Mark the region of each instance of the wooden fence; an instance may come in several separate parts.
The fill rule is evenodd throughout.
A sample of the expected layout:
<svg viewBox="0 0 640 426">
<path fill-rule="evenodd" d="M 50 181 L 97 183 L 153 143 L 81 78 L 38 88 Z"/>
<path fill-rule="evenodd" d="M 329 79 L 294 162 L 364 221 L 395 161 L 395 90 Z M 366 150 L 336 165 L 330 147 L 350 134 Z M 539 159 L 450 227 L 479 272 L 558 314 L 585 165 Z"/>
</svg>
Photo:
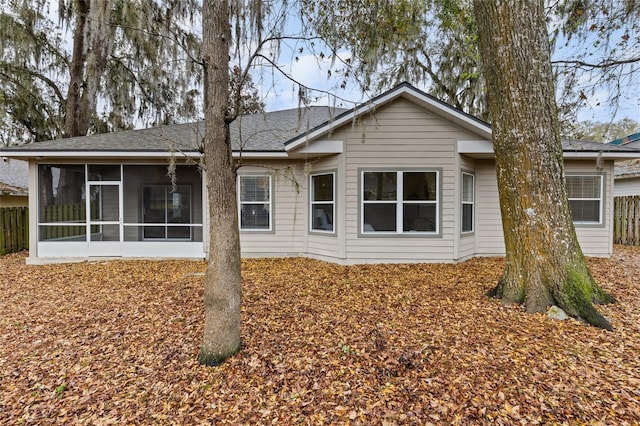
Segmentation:
<svg viewBox="0 0 640 426">
<path fill-rule="evenodd" d="M 62 239 L 86 235 L 86 227 L 84 223 L 86 220 L 86 205 L 83 203 L 76 204 L 52 205 L 44 207 L 41 214 L 41 221 L 48 223 L 78 223 L 78 226 L 69 226 L 61 225 L 53 226 L 49 225 L 40 227 L 40 240 Z"/>
<path fill-rule="evenodd" d="M 0 208 L 0 255 L 15 252 L 29 248 L 28 228 L 29 226 L 28 215 L 28 208 L 25 207 Z"/>
<path fill-rule="evenodd" d="M 614 244 L 631 245 L 640 245 L 640 196 L 623 196 L 614 198 Z"/>
</svg>

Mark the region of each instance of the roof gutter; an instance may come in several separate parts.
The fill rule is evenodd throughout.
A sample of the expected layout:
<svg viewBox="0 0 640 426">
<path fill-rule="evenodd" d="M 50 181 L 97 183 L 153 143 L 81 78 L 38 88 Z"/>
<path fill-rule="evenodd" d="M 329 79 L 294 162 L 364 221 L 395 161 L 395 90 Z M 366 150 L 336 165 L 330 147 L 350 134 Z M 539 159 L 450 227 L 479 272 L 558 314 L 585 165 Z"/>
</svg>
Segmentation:
<svg viewBox="0 0 640 426">
<path fill-rule="evenodd" d="M 140 158 L 149 159 L 168 159 L 174 157 L 195 159 L 203 157 L 201 153 L 193 151 L 188 152 L 146 151 L 2 151 L 2 157 L 21 159 L 26 160 L 30 159 L 41 160 L 47 158 L 72 158 L 77 159 L 81 158 L 94 159 L 136 159 Z M 244 152 L 234 151 L 232 155 L 235 158 L 258 159 L 284 159 L 289 158 L 287 152 Z"/>
</svg>

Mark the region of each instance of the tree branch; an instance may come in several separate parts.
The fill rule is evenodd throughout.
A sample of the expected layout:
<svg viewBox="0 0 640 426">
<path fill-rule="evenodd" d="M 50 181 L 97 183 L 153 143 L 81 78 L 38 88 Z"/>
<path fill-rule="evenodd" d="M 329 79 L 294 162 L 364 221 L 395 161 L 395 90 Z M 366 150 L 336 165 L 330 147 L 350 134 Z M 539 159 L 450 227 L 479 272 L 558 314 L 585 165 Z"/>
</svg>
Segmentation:
<svg viewBox="0 0 640 426">
<path fill-rule="evenodd" d="M 574 66 L 582 68 L 603 69 L 612 67 L 640 62 L 640 57 L 637 57 L 624 60 L 615 60 L 605 61 L 598 63 L 591 63 L 578 60 L 562 60 L 550 61 L 554 65 L 563 65 Z"/>
<path fill-rule="evenodd" d="M 14 74 L 22 72 L 27 74 L 43 82 L 54 91 L 60 103 L 64 105 L 66 100 L 63 94 L 55 82 L 51 79 L 35 71 L 28 68 L 22 67 L 17 67 L 12 64 L 4 62 L 4 64 L 9 70 L 14 72 Z M 16 79 L 12 78 L 7 74 L 3 74 L 3 76 L 13 81 L 17 81 Z"/>
</svg>

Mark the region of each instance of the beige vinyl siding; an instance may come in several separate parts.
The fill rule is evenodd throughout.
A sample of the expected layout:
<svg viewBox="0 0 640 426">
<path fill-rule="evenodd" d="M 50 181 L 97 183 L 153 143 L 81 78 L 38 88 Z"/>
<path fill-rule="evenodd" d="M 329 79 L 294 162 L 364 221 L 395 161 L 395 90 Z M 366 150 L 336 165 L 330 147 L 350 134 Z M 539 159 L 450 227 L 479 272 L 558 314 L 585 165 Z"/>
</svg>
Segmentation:
<svg viewBox="0 0 640 426">
<path fill-rule="evenodd" d="M 458 199 L 457 227 L 458 251 L 457 259 L 464 259 L 475 255 L 476 249 L 476 228 L 478 223 L 477 216 L 477 202 L 478 198 L 477 191 L 477 178 L 475 170 L 475 160 L 472 158 L 461 156 L 459 162 L 459 169 L 457 189 Z M 462 172 L 471 173 L 474 177 L 474 207 L 473 211 L 474 219 L 474 233 L 462 233 Z"/>
<path fill-rule="evenodd" d="M 341 262 L 344 255 L 344 246 L 343 242 L 344 238 L 344 183 L 343 185 L 344 174 L 340 167 L 345 158 L 341 155 L 331 155 L 331 156 L 315 159 L 307 164 L 308 173 L 305 177 L 306 217 L 305 232 L 307 235 L 307 242 L 306 251 L 310 257 L 314 257 Z M 310 194 L 309 183 L 310 181 L 308 175 L 327 172 L 335 172 L 335 179 L 334 183 L 335 187 L 334 200 L 335 206 L 334 233 L 330 234 L 324 234 L 310 231 L 309 226 Z"/>
<path fill-rule="evenodd" d="M 476 185 L 477 215 L 476 219 L 477 249 L 477 255 L 483 256 L 504 255 L 505 253 L 497 188 L 497 180 L 493 160 L 477 160 L 476 165 Z M 604 175 L 603 225 L 592 225 L 576 224 L 576 233 L 583 252 L 588 256 L 606 257 L 611 255 L 613 251 L 612 219 L 613 161 L 605 161 L 602 171 Z M 565 174 L 582 174 L 591 175 L 595 173 L 595 164 L 591 161 L 570 161 L 565 161 Z"/>
<path fill-rule="evenodd" d="M 346 171 L 344 179 L 346 215 L 345 246 L 347 263 L 404 262 L 450 262 L 455 260 L 454 233 L 458 233 L 458 187 L 458 172 L 455 148 L 457 139 L 473 139 L 472 135 L 459 129 L 448 122 L 404 99 L 400 100 L 377 110 L 354 125 L 350 125 L 334 133 L 333 138 L 343 140 L 345 144 Z M 421 169 L 438 171 L 440 186 L 439 198 L 440 224 L 439 235 L 401 235 L 395 236 L 359 235 L 360 217 L 359 171 L 378 168 L 389 170 Z"/>
<path fill-rule="evenodd" d="M 272 174 L 272 223 L 273 229 L 269 231 L 240 231 L 242 257 L 266 257 L 299 255 L 304 254 L 307 219 L 306 220 L 307 185 L 303 162 L 277 161 L 260 161 L 261 167 L 251 166 L 244 166 L 239 169 L 238 174 Z"/>
<path fill-rule="evenodd" d="M 505 252 L 497 185 L 497 180 L 495 168 L 495 164 L 493 160 L 476 160 L 476 208 L 476 254 L 482 256 L 504 255 Z"/>
</svg>

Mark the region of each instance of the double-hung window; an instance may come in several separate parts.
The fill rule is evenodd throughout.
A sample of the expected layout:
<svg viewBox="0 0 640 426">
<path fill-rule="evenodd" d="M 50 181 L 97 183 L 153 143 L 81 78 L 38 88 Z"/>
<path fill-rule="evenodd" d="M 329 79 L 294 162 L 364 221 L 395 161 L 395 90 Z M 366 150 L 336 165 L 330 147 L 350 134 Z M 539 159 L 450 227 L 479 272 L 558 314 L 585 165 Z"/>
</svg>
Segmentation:
<svg viewBox="0 0 640 426">
<path fill-rule="evenodd" d="M 254 231 L 272 231 L 272 188 L 270 175 L 240 175 L 238 187 L 239 213 L 240 229 Z"/>
<path fill-rule="evenodd" d="M 474 182 L 475 176 L 470 173 L 462 172 L 461 212 L 461 233 L 470 233 L 474 232 L 474 218 L 475 188 Z"/>
<path fill-rule="evenodd" d="M 566 180 L 568 199 L 574 223 L 583 224 L 602 224 L 603 200 L 603 182 L 602 175 L 567 175 Z"/>
<path fill-rule="evenodd" d="M 332 233 L 335 232 L 334 224 L 335 212 L 335 173 L 326 173 L 322 174 L 310 175 L 310 230 L 312 231 Z"/>
<path fill-rule="evenodd" d="M 362 234 L 379 233 L 422 233 L 437 234 L 439 230 L 439 173 L 435 171 L 424 170 L 414 171 L 361 171 L 361 230 Z"/>
</svg>

